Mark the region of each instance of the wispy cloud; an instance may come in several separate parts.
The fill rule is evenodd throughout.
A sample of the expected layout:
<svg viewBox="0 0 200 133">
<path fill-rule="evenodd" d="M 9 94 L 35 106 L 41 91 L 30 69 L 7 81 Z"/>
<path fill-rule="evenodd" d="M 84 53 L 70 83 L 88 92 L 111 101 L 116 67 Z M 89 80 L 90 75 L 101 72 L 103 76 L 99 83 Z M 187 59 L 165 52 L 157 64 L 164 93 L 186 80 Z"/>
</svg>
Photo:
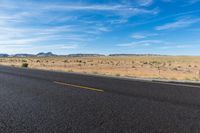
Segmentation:
<svg viewBox="0 0 200 133">
<path fill-rule="evenodd" d="M 166 49 L 164 50 L 169 49 L 182 49 L 194 47 L 191 45 L 181 45 L 173 44 L 175 45 L 167 46 L 163 46 L 159 48 L 162 49 Z"/>
<path fill-rule="evenodd" d="M 124 8 L 124 6 L 120 5 L 94 5 L 78 4 L 69 4 L 65 5 L 61 4 L 56 4 L 58 5 L 50 5 L 41 7 L 41 9 L 48 10 L 58 10 L 73 11 L 89 11 L 87 10 L 91 11 L 89 10 L 98 11 L 110 11 L 123 10 Z"/>
<path fill-rule="evenodd" d="M 0 1 L 0 6 L 2 10 L 0 13 L 0 29 L 1 27 L 0 36 L 0 45 L 3 46 L 13 46 L 13 45 L 22 47 L 31 45 L 44 44 L 54 44 L 55 45 L 61 42 L 66 42 L 62 44 L 76 44 L 76 47 L 81 44 L 84 44 L 96 38 L 95 36 L 99 35 L 102 33 L 109 32 L 112 30 L 106 22 L 109 22 L 109 24 L 117 24 L 126 23 L 128 18 L 136 15 L 143 14 L 155 14 L 159 11 L 153 9 L 149 10 L 141 7 L 134 7 L 127 4 L 121 4 L 117 3 L 109 4 L 92 4 L 80 2 L 78 3 L 66 3 L 48 2 L 48 3 L 29 1 L 19 2 L 13 1 L 7 0 L 9 1 Z M 83 16 L 89 12 L 91 14 L 95 14 L 97 13 L 103 15 L 105 19 L 101 22 L 90 17 L 86 22 L 88 23 L 83 23 L 84 20 L 80 19 Z M 152 2 L 149 0 L 140 0 L 141 5 L 147 5 Z M 46 26 L 44 25 L 49 25 L 52 23 L 56 23 L 59 25 Z M 119 16 L 117 20 L 109 16 Z M 68 45 L 65 46 L 68 47 Z"/>
<path fill-rule="evenodd" d="M 21 0 L 16 1 L 12 0 L 0 0 L 0 52 L 9 51 L 17 52 L 22 51 L 31 51 L 31 49 L 42 51 L 48 49 L 48 51 L 55 51 L 52 49 L 69 49 L 73 51 L 73 49 L 79 50 L 83 45 L 84 47 L 90 49 L 95 47 L 93 46 L 98 44 L 99 49 L 104 49 L 101 47 L 109 47 L 111 50 L 118 42 L 122 42 L 117 46 L 124 47 L 136 47 L 140 46 L 150 48 L 154 46 L 165 46 L 166 42 L 160 40 L 166 40 L 162 35 L 155 34 L 162 30 L 162 34 L 169 33 L 164 30 L 183 28 L 187 29 L 192 28 L 197 28 L 200 26 L 192 26 L 200 22 L 199 15 L 200 10 L 198 8 L 194 3 L 199 4 L 199 0 L 191 0 L 191 5 L 189 9 L 183 9 L 181 5 L 189 4 L 189 1 L 185 2 L 169 0 L 114 0 L 102 1 L 80 0 L 76 1 L 70 0 L 58 0 L 60 1 L 44 0 L 40 1 L 36 0 Z M 171 10 L 171 6 L 179 8 L 172 13 L 168 10 L 167 10 L 169 5 Z M 162 8 L 161 2 L 169 2 Z M 153 31 L 151 27 L 155 27 Z M 171 35 L 167 35 L 168 39 Z M 193 5 L 196 8 L 192 8 Z M 198 35 L 197 31 L 195 35 Z"/>
<path fill-rule="evenodd" d="M 22 27 L 24 28 L 18 27 L 13 27 L 9 25 L 4 25 L 4 27 L 2 27 L 0 26 L 1 29 L 0 34 L 0 45 L 24 45 L 43 44 L 53 44 L 55 45 L 61 41 L 68 42 L 72 42 L 80 44 L 90 40 L 88 39 L 92 39 L 92 36 L 86 35 L 87 34 L 80 35 L 82 34 L 76 34 L 76 32 L 79 32 L 79 28 L 78 27 L 70 26 L 60 26 L 36 28 L 30 28 Z"/>
<path fill-rule="evenodd" d="M 144 40 L 142 41 L 135 41 L 128 43 L 121 44 L 117 44 L 118 47 L 137 48 L 151 48 L 163 50 L 169 50 L 173 49 L 171 50 L 185 49 L 194 47 L 195 45 L 198 46 L 198 44 L 185 44 L 181 43 L 181 44 L 177 42 L 171 42 L 160 40 Z"/>
<path fill-rule="evenodd" d="M 174 29 L 187 27 L 191 26 L 191 25 L 196 23 L 199 22 L 200 22 L 200 19 L 198 18 L 193 19 L 189 18 L 191 19 L 181 19 L 174 22 L 165 24 L 160 26 L 158 26 L 154 29 L 159 30 L 163 30 Z"/>
<path fill-rule="evenodd" d="M 143 34 L 133 34 L 131 37 L 135 39 L 143 39 L 147 37 Z"/>
<path fill-rule="evenodd" d="M 3 53 L 6 53 L 3 51 L 7 51 L 5 52 L 11 54 L 18 53 L 30 53 L 35 54 L 39 52 L 43 52 L 56 51 L 67 51 L 79 48 L 77 44 L 71 44 L 65 43 L 67 44 L 63 44 L 49 45 L 22 45 L 0 45 L 0 48 Z M 58 54 L 60 54 L 59 52 Z"/>
<path fill-rule="evenodd" d="M 120 3 L 112 4 L 96 4 L 78 3 L 61 3 L 63 4 L 55 3 L 48 3 L 48 4 L 40 2 L 41 3 L 29 2 L 18 3 L 14 2 L 10 2 L 6 4 L 4 4 L 1 6 L 7 9 L 20 9 L 21 6 L 25 7 L 25 10 L 28 11 L 42 11 L 40 12 L 49 11 L 64 11 L 68 12 L 83 11 L 98 11 L 109 12 L 120 15 L 126 13 L 133 15 L 142 14 L 155 14 L 159 11 L 157 10 L 151 10 L 140 7 L 134 7 L 130 5 L 126 4 L 118 4 Z M 149 5 L 151 2 L 152 4 L 152 0 L 139 0 L 140 5 Z M 29 8 L 26 7 L 28 6 Z"/>
<path fill-rule="evenodd" d="M 135 41 L 127 43 L 119 44 L 117 44 L 117 46 L 124 47 L 130 47 L 143 46 L 147 46 L 155 44 L 159 44 L 163 43 L 164 45 L 164 42 L 160 40 L 145 40 L 141 41 Z"/>
<path fill-rule="evenodd" d="M 142 39 L 154 36 L 157 36 L 159 34 L 155 33 L 134 33 L 136 34 L 132 34 L 131 37 L 135 39 Z"/>
<path fill-rule="evenodd" d="M 58 4 L 54 5 L 43 6 L 39 9 L 45 10 L 52 11 L 62 11 L 71 12 L 88 11 L 92 11 L 89 13 L 93 14 L 94 12 L 98 12 L 104 14 L 105 16 L 105 12 L 112 13 L 110 14 L 120 16 L 127 17 L 143 14 L 157 14 L 159 11 L 156 9 L 147 9 L 140 7 L 134 7 L 129 5 L 115 4 L 102 5 L 102 4 L 68 4 L 65 5 L 61 4 L 62 5 Z M 143 5 L 149 4 L 145 1 L 143 1 Z"/>
<path fill-rule="evenodd" d="M 144 6 L 148 6 L 152 4 L 153 2 L 153 0 L 138 0 L 139 5 Z"/>
</svg>

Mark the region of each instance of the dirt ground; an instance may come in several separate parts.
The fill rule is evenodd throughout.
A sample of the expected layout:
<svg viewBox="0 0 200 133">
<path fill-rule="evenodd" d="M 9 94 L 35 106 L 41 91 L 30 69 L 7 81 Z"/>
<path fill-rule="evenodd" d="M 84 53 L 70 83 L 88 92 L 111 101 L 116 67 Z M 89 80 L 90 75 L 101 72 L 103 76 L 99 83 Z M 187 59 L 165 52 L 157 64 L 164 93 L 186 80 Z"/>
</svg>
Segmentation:
<svg viewBox="0 0 200 133">
<path fill-rule="evenodd" d="M 134 77 L 151 78 L 167 79 L 176 80 L 193 80 L 197 81 L 200 80 L 200 57 L 190 56 L 134 56 L 126 57 L 128 56 L 120 57 L 114 57 L 106 56 L 104 57 L 47 57 L 43 58 L 39 57 L 23 58 L 0 58 L 0 65 L 7 65 L 11 66 L 22 67 L 22 63 L 23 64 L 27 63 L 29 68 L 33 68 L 51 70 L 60 71 L 73 72 L 77 72 L 93 74 L 109 75 L 118 76 Z"/>
</svg>

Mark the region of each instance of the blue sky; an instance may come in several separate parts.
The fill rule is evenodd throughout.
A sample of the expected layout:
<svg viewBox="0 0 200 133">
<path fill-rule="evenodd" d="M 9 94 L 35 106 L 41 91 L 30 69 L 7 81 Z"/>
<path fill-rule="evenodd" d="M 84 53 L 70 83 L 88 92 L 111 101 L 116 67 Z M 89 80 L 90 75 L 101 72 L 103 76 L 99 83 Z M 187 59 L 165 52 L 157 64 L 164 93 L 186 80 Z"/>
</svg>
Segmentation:
<svg viewBox="0 0 200 133">
<path fill-rule="evenodd" d="M 59 54 L 84 53 L 99 53 L 103 54 L 122 53 L 136 53 L 140 54 L 145 53 L 176 55 L 200 55 L 200 0 L 0 0 L 0 53 L 6 53 L 10 54 L 21 53 L 30 53 L 34 54 L 40 52 L 46 52 L 50 51 Z"/>
</svg>

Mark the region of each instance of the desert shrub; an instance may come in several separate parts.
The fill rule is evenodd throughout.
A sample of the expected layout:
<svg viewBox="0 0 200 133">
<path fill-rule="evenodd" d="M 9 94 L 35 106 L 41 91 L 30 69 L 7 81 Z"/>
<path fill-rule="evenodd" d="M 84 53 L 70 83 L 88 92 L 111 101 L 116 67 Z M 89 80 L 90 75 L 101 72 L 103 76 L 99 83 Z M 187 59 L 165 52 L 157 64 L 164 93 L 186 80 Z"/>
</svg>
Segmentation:
<svg viewBox="0 0 200 133">
<path fill-rule="evenodd" d="M 176 80 L 178 79 L 174 77 L 172 78 L 170 79 L 172 80 Z"/>
<path fill-rule="evenodd" d="M 143 62 L 144 65 L 145 63 L 145 65 L 149 63 L 147 62 Z"/>
<path fill-rule="evenodd" d="M 116 66 L 119 66 L 120 64 L 120 62 L 118 62 L 117 61 Z"/>
<path fill-rule="evenodd" d="M 132 68 L 137 68 L 134 66 L 132 66 Z"/>
<path fill-rule="evenodd" d="M 28 65 L 28 63 L 24 63 L 23 62 L 22 67 L 27 68 L 28 68 L 29 63 Z"/>
<path fill-rule="evenodd" d="M 93 60 L 88 60 L 88 62 L 93 62 Z"/>
<path fill-rule="evenodd" d="M 116 74 L 116 76 L 120 76 L 120 74 Z"/>
<path fill-rule="evenodd" d="M 65 63 L 69 63 L 69 61 L 67 60 L 62 61 Z"/>
<path fill-rule="evenodd" d="M 190 78 L 186 77 L 185 80 L 192 80 Z"/>
<path fill-rule="evenodd" d="M 27 62 L 27 60 L 22 60 L 22 62 Z"/>
<path fill-rule="evenodd" d="M 164 67 L 166 64 L 166 62 L 164 62 L 163 65 Z"/>
<path fill-rule="evenodd" d="M 162 63 L 158 61 L 152 61 L 152 64 L 157 64 L 157 65 Z"/>
<path fill-rule="evenodd" d="M 98 74 L 98 72 L 94 71 L 93 74 Z"/>
<path fill-rule="evenodd" d="M 82 60 L 75 60 L 75 62 L 82 63 Z"/>
<path fill-rule="evenodd" d="M 195 77 L 192 78 L 196 81 L 199 81 L 199 78 Z"/>
<path fill-rule="evenodd" d="M 73 72 L 73 70 L 68 70 L 68 72 Z"/>
</svg>

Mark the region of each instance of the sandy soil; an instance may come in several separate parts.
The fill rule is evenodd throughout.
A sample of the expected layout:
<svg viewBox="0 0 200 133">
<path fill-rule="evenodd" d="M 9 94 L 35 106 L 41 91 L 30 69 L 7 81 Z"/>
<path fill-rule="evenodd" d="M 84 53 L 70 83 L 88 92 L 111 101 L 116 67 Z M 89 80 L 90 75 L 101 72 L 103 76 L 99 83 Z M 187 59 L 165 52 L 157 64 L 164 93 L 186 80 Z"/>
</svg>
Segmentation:
<svg viewBox="0 0 200 133">
<path fill-rule="evenodd" d="M 196 81 L 200 80 L 200 57 L 178 56 L 159 56 L 161 57 L 156 56 L 152 57 L 142 56 L 134 56 L 130 57 L 74 57 L 57 57 L 35 58 L 0 58 L 0 65 L 6 65 L 20 67 L 25 63 L 28 63 L 28 68 L 33 68 L 51 70 L 56 70 L 70 72 L 77 72 L 95 74 L 109 75 L 120 76 L 136 77 L 153 78 L 167 79 L 178 80 L 196 80 Z"/>
</svg>

